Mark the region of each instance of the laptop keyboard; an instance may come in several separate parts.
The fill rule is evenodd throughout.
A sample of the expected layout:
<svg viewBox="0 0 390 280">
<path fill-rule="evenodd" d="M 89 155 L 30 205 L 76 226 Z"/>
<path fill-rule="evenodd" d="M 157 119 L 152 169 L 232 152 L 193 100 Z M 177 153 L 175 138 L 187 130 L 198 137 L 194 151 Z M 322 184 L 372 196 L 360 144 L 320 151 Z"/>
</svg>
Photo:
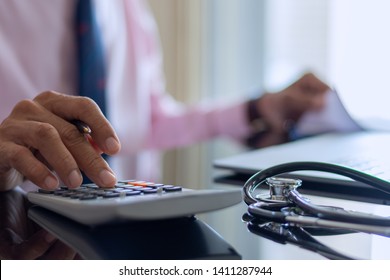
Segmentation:
<svg viewBox="0 0 390 280">
<path fill-rule="evenodd" d="M 365 156 L 359 155 L 361 156 L 355 157 L 341 158 L 334 161 L 333 163 L 346 166 L 366 173 L 380 178 L 385 180 L 390 181 L 390 169 L 388 163 L 369 156 Z"/>
</svg>

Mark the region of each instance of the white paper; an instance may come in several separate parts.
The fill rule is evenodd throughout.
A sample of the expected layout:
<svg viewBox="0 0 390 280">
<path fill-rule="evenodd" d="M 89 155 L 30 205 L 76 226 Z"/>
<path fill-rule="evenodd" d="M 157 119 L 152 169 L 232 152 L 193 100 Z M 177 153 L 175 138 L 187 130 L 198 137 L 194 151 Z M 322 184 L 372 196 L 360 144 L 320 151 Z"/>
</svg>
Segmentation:
<svg viewBox="0 0 390 280">
<path fill-rule="evenodd" d="M 311 111 L 304 114 L 298 122 L 295 128 L 294 134 L 299 137 L 329 132 L 350 132 L 359 131 L 363 130 L 361 126 L 352 118 L 345 108 L 335 90 L 330 90 L 326 95 L 326 105 L 322 110 L 318 111 Z"/>
</svg>

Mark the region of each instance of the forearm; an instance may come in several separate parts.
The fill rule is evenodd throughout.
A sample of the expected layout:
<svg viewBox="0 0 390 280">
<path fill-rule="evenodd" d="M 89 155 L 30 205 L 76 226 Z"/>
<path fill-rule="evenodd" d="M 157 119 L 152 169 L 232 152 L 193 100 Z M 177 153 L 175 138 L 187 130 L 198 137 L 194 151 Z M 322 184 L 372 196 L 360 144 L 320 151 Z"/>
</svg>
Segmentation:
<svg viewBox="0 0 390 280">
<path fill-rule="evenodd" d="M 212 139 L 218 137 L 227 137 L 236 140 L 241 140 L 248 136 L 250 132 L 250 128 L 247 117 L 246 104 L 241 102 L 241 103 L 221 105 L 210 107 L 200 106 L 189 108 L 184 108 L 175 112 L 170 111 L 165 113 L 161 111 L 154 115 L 150 134 L 146 139 L 145 146 L 148 148 L 165 149 L 188 145 Z"/>
</svg>

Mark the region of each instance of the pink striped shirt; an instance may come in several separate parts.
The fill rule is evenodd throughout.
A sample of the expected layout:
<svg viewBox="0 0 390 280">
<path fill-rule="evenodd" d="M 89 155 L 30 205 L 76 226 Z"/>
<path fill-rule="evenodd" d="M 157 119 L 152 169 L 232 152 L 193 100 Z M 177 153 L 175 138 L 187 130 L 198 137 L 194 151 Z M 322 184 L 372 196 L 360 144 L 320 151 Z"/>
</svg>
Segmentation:
<svg viewBox="0 0 390 280">
<path fill-rule="evenodd" d="M 160 168 L 159 156 L 161 150 L 187 145 L 225 135 L 234 139 L 240 139 L 248 135 L 249 131 L 243 103 L 197 105 L 186 107 L 174 100 L 166 93 L 161 65 L 162 61 L 156 26 L 148 8 L 142 0 L 117 0 L 113 1 L 95 0 L 97 13 L 104 39 L 109 76 L 107 81 L 108 91 L 108 115 L 121 140 L 122 149 L 119 155 L 113 158 L 112 166 L 120 178 L 141 178 L 149 180 L 158 180 Z M 7 116 L 18 101 L 26 98 L 31 99 L 38 93 L 48 90 L 53 90 L 69 94 L 76 94 L 75 53 L 75 46 L 73 30 L 73 19 L 74 1 L 66 0 L 36 0 L 32 1 L 18 0 L 0 0 L 0 122 Z"/>
</svg>

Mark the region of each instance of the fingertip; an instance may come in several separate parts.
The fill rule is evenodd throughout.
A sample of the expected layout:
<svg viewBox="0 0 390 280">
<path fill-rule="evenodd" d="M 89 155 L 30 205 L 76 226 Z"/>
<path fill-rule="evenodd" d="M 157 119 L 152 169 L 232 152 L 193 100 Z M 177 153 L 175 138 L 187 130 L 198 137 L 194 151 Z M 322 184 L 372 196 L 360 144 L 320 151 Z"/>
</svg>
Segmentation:
<svg viewBox="0 0 390 280">
<path fill-rule="evenodd" d="M 69 181 L 68 187 L 73 188 L 75 188 L 81 185 L 83 180 L 82 176 L 79 170 L 72 170 L 68 176 L 68 183 Z"/>
<path fill-rule="evenodd" d="M 50 175 L 46 177 L 44 181 L 44 185 L 46 189 L 54 189 L 58 187 L 59 183 L 58 179 L 55 177 L 51 175 Z"/>
<path fill-rule="evenodd" d="M 116 181 L 116 177 L 113 173 L 106 169 L 104 169 L 100 172 L 99 177 L 99 178 L 102 183 L 104 187 L 112 187 L 115 185 Z"/>
<path fill-rule="evenodd" d="M 110 137 L 106 139 L 105 144 L 107 151 L 107 153 L 112 154 L 113 154 L 117 153 L 120 149 L 120 147 L 121 147 L 119 142 L 116 138 L 112 137 Z"/>
</svg>

